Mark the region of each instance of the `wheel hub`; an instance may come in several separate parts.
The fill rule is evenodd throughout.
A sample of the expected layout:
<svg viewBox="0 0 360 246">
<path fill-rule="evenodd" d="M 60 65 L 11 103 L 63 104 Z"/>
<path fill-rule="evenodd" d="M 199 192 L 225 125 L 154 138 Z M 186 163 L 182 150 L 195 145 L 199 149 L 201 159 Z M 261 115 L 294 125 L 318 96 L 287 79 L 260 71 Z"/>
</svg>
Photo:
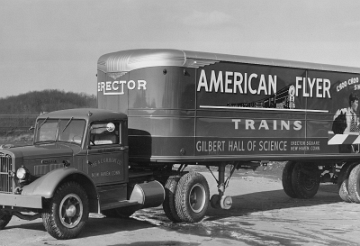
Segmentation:
<svg viewBox="0 0 360 246">
<path fill-rule="evenodd" d="M 83 204 L 79 196 L 75 194 L 69 194 L 63 198 L 60 204 L 59 209 L 59 216 L 63 225 L 64 226 L 68 228 L 73 228 L 77 226 L 80 222 L 83 214 Z"/>
<path fill-rule="evenodd" d="M 200 184 L 196 184 L 191 190 L 190 192 L 189 201 L 190 206 L 193 211 L 194 212 L 198 213 L 199 212 L 203 209 L 205 202 L 205 189 Z"/>
<path fill-rule="evenodd" d="M 65 213 L 66 217 L 74 217 L 76 215 L 77 211 L 76 207 L 74 205 L 70 205 L 66 210 Z"/>
</svg>

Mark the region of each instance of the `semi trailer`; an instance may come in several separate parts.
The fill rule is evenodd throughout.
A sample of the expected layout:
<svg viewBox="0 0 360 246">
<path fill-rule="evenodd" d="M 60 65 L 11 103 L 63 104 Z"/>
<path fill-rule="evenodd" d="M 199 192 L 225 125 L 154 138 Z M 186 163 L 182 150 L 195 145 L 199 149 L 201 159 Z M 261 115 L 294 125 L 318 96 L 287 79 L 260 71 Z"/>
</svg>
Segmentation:
<svg viewBox="0 0 360 246">
<path fill-rule="evenodd" d="M 46 230 L 55 238 L 64 239 L 77 237 L 83 229 L 90 213 L 100 213 L 110 217 L 128 217 L 141 208 L 162 206 L 166 215 L 172 222 L 197 222 L 203 220 L 209 205 L 221 209 L 230 209 L 233 201 L 225 192 L 233 173 L 240 168 L 253 168 L 275 161 L 282 161 L 286 163 L 283 171 L 282 182 L 285 193 L 292 198 L 309 199 L 315 196 L 321 183 L 330 182 L 338 184 L 340 197 L 347 202 L 360 202 L 359 172 L 359 117 L 358 104 L 360 69 L 319 64 L 169 49 L 143 49 L 122 51 L 105 54 L 98 59 L 96 83 L 98 108 L 69 109 L 42 114 L 37 118 L 34 129 L 34 141 L 32 145 L 0 150 L 0 229 L 4 228 L 13 216 L 28 220 L 42 218 Z M 217 182 L 218 193 L 210 197 L 209 186 L 203 175 L 193 169 L 197 166 L 206 166 Z"/>
</svg>

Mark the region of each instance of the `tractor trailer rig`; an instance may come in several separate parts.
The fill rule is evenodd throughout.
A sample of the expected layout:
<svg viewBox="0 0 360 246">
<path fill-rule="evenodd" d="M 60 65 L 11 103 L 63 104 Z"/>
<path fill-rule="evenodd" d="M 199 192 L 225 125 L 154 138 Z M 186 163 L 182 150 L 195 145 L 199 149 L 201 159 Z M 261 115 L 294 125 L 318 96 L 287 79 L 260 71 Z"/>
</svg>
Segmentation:
<svg viewBox="0 0 360 246">
<path fill-rule="evenodd" d="M 83 230 L 90 212 L 113 217 L 127 217 L 139 209 L 162 205 L 167 216 L 172 222 L 197 222 L 203 219 L 209 204 L 216 208 L 231 209 L 232 198 L 224 194 L 233 173 L 239 168 L 251 168 L 273 161 L 286 161 L 282 177 L 283 188 L 287 195 L 294 198 L 309 199 L 316 195 L 321 182 L 338 183 L 340 197 L 347 202 L 360 202 L 359 127 L 358 97 L 360 89 L 360 69 L 328 65 L 168 49 L 122 51 L 105 54 L 98 59 L 97 86 L 98 108 L 72 109 L 52 112 L 41 115 L 36 120 L 33 145 L 0 150 L 0 229 L 4 228 L 13 216 L 28 220 L 42 218 L 46 229 L 54 238 L 65 239 L 77 237 Z M 210 172 L 215 168 L 218 172 L 212 173 L 218 184 L 218 193 L 210 197 L 209 187 L 205 177 L 191 168 L 196 165 L 207 166 Z"/>
</svg>

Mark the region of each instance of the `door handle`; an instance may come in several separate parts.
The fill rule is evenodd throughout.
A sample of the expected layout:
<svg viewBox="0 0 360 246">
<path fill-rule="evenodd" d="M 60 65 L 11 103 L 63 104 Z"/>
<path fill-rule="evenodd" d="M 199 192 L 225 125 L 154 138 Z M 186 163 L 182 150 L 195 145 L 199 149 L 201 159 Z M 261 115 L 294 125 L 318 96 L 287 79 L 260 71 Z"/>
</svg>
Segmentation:
<svg viewBox="0 0 360 246">
<path fill-rule="evenodd" d="M 129 146 L 124 146 L 120 147 L 120 150 L 128 150 L 129 148 Z"/>
</svg>

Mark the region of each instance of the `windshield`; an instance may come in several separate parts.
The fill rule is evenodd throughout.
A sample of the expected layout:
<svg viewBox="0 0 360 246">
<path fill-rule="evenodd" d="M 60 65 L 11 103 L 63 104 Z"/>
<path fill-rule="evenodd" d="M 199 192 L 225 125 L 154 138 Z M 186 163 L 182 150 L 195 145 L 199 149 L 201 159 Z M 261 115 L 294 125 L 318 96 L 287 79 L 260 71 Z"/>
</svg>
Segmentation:
<svg viewBox="0 0 360 246">
<path fill-rule="evenodd" d="M 50 142 L 54 141 L 69 142 L 81 145 L 82 144 L 85 127 L 85 120 L 77 120 L 70 118 L 72 119 L 47 119 L 46 121 L 42 120 L 38 121 L 37 127 L 38 127 L 35 139 L 35 143 L 42 142 Z"/>
</svg>

